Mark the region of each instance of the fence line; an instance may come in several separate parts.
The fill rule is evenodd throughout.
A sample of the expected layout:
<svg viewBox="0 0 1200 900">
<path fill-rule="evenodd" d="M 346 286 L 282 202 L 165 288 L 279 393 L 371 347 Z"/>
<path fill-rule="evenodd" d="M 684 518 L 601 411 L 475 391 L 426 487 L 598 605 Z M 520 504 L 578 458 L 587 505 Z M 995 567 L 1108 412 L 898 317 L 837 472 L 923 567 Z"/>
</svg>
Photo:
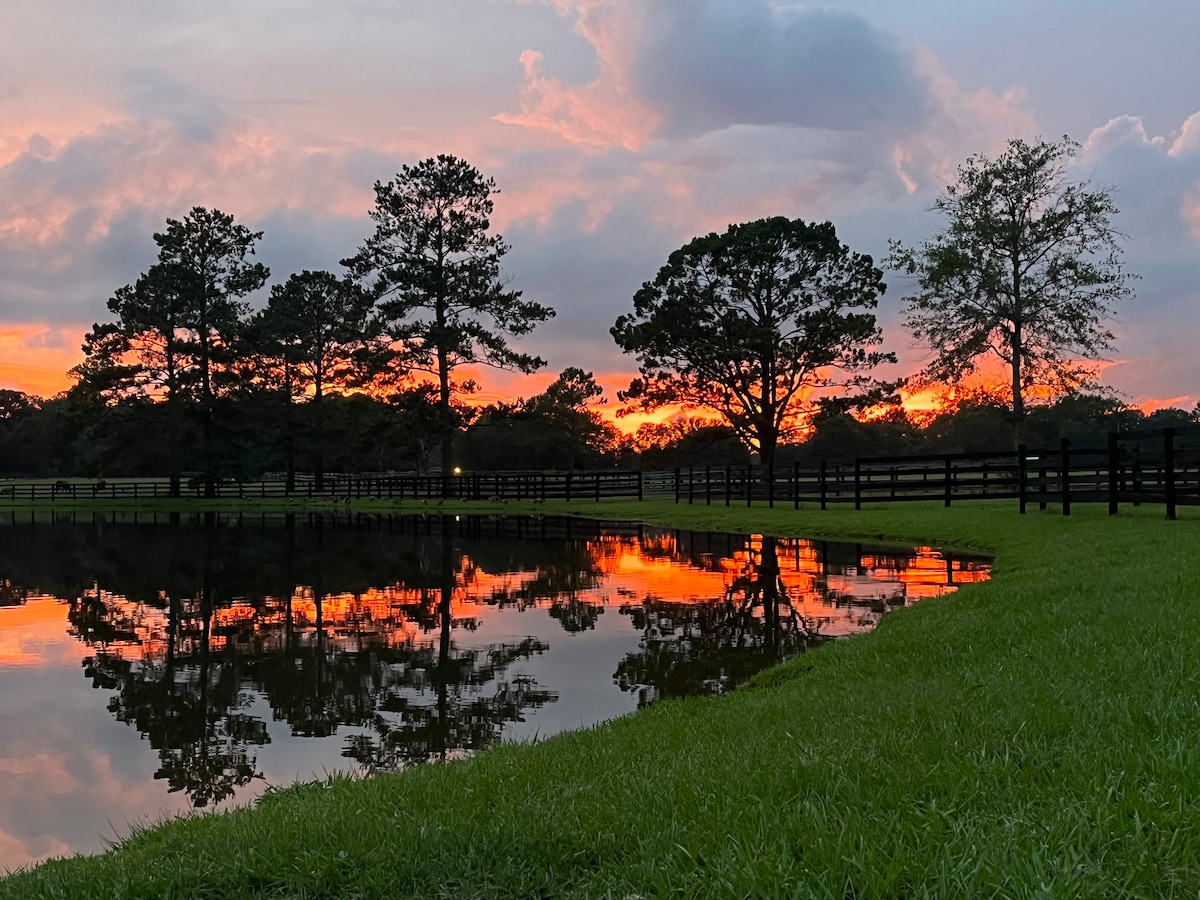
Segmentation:
<svg viewBox="0 0 1200 900">
<path fill-rule="evenodd" d="M 953 503 L 981 500 L 1016 500 L 1023 514 L 1031 502 L 1043 509 L 1053 502 L 1069 516 L 1072 504 L 1106 502 L 1112 515 L 1122 504 L 1163 503 L 1168 519 L 1174 519 L 1178 505 L 1200 505 L 1200 431 L 1199 427 L 1110 434 L 1104 448 L 1072 447 L 1065 438 L 1057 448 L 1032 450 L 1025 447 L 995 452 L 868 457 L 807 467 L 769 468 L 763 466 L 678 468 L 671 472 L 614 471 L 576 472 L 485 472 L 456 475 L 414 475 L 326 476 L 320 489 L 309 479 L 289 487 L 283 478 L 251 482 L 217 481 L 208 486 L 195 477 L 180 488 L 182 497 L 229 499 L 324 499 L 342 503 L 360 499 L 498 501 L 591 501 L 672 497 L 679 504 L 779 503 L 828 505 L 918 501 Z M 148 480 L 25 482 L 0 482 L 0 502 L 167 499 L 171 493 L 167 479 Z"/>
<path fill-rule="evenodd" d="M 1051 503 L 1060 504 L 1064 515 L 1070 515 L 1072 504 L 1107 502 L 1110 514 L 1116 514 L 1121 504 L 1162 503 L 1170 520 L 1175 518 L 1178 505 L 1200 505 L 1200 428 L 1110 434 L 1105 448 L 1072 447 L 1064 438 L 1058 448 L 1031 450 L 1023 446 L 1011 451 L 862 458 L 842 463 L 822 462 L 816 467 L 781 469 L 749 466 L 676 469 L 675 501 L 681 503 L 766 503 L 817 504 L 824 510 L 831 504 L 853 504 L 857 510 L 865 503 L 917 501 L 940 501 L 947 507 L 963 501 L 1016 499 L 1023 514 L 1032 502 L 1044 510 Z"/>
</svg>

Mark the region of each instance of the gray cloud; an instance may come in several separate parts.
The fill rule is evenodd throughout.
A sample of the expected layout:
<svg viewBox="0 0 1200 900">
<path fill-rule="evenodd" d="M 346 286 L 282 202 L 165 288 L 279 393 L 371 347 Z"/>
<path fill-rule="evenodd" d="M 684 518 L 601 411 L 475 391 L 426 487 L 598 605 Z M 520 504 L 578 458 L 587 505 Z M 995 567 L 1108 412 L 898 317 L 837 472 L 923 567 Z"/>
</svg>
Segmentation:
<svg viewBox="0 0 1200 900">
<path fill-rule="evenodd" d="M 229 117 L 224 105 L 214 97 L 186 84 L 160 68 L 142 67 L 128 71 L 124 78 L 130 110 L 137 119 L 161 119 L 171 122 L 185 136 L 193 141 L 206 142 L 213 138 L 218 128 L 228 123 Z"/>
<path fill-rule="evenodd" d="M 872 130 L 909 123 L 922 117 L 926 87 L 915 73 L 912 54 L 856 14 L 816 8 L 775 8 L 761 0 L 659 0 L 650 4 L 646 30 L 638 46 L 632 69 L 632 87 L 664 116 L 663 133 L 674 136 L 697 134 L 737 125 L 786 124 L 833 130 Z"/>
</svg>

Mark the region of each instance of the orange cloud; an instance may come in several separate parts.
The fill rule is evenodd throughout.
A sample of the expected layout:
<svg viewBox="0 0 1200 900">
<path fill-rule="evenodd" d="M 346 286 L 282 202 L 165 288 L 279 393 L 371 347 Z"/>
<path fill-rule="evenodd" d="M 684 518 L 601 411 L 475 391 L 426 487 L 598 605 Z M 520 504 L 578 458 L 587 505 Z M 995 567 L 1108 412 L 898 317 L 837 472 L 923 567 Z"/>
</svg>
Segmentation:
<svg viewBox="0 0 1200 900">
<path fill-rule="evenodd" d="M 74 383 L 67 375 L 67 370 L 82 361 L 82 354 L 79 348 L 86 330 L 84 326 L 62 327 L 35 324 L 29 325 L 0 327 L 0 388 L 14 390 L 45 397 L 51 396 L 70 387 Z"/>
</svg>

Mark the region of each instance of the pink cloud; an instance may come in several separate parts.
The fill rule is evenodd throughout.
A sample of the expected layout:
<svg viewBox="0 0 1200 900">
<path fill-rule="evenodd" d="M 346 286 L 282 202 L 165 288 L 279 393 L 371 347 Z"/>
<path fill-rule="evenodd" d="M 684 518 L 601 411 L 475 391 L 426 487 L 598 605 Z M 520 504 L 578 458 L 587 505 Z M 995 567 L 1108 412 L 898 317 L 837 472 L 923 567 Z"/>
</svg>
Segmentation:
<svg viewBox="0 0 1200 900">
<path fill-rule="evenodd" d="M 927 121 L 915 133 L 901 136 L 891 146 L 891 161 L 896 175 L 909 193 L 935 190 L 956 180 L 958 164 L 972 153 L 994 154 L 1011 137 L 1033 137 L 1038 131 L 1035 115 L 1027 106 L 1025 91 L 1017 86 L 998 93 L 985 87 L 973 92 L 963 90 L 931 51 L 919 49 L 914 52 L 916 68 L 928 87 L 930 98 Z"/>
<path fill-rule="evenodd" d="M 542 75 L 543 53 L 528 48 L 519 56 L 525 79 L 521 92 L 521 112 L 494 116 L 497 122 L 554 133 L 569 143 L 604 148 L 617 146 L 637 151 L 657 126 L 659 117 L 634 96 L 624 74 L 624 54 L 620 51 L 625 26 L 613 21 L 601 25 L 592 21 L 602 4 L 594 2 L 578 3 L 581 8 L 577 30 L 594 48 L 602 73 L 600 77 L 580 87 L 565 86 L 562 81 Z M 569 11 L 566 3 L 556 0 L 554 4 L 562 12 Z"/>
<path fill-rule="evenodd" d="M 0 239 L 17 248 L 45 246 L 62 239 L 69 221 L 82 208 L 94 216 L 85 240 L 102 238 L 115 216 L 130 208 L 152 209 L 164 215 L 180 215 L 193 205 L 216 206 L 251 218 L 282 207 L 339 215 L 361 215 L 373 200 L 370 183 L 348 184 L 344 167 L 345 152 L 335 148 L 303 147 L 261 125 L 232 125 L 221 129 L 209 144 L 198 144 L 164 122 L 124 122 L 108 124 L 58 144 L 29 145 L 25 153 L 0 170 L 0 185 L 8 181 L 0 203 Z"/>
<path fill-rule="evenodd" d="M 1190 116 L 1182 125 L 1177 136 L 1172 142 L 1168 154 L 1174 157 L 1200 151 L 1200 111 Z"/>
</svg>

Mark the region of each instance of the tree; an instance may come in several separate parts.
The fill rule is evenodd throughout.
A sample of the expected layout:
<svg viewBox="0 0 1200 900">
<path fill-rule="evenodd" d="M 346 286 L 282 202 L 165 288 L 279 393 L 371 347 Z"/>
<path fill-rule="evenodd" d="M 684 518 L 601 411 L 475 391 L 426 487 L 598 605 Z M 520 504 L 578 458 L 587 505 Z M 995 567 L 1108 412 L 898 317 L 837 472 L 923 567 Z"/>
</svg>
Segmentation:
<svg viewBox="0 0 1200 900">
<path fill-rule="evenodd" d="M 213 400 L 220 390 L 215 382 L 231 359 L 230 349 L 248 307 L 238 299 L 264 286 L 270 272 L 264 266 L 246 261 L 263 234 L 234 223 L 233 216 L 195 206 L 183 220 L 168 219 L 166 231 L 152 235 L 159 248 L 158 261 L 132 285 L 121 287 L 107 303 L 117 321 L 93 327 L 84 344 L 85 361 L 71 371 L 84 387 L 109 401 L 140 397 L 162 400 L 167 404 L 173 494 L 178 493 L 178 450 L 179 415 L 184 404 L 199 406 L 202 454 L 210 494 L 213 474 L 212 417 Z"/>
<path fill-rule="evenodd" d="M 214 369 L 228 361 L 228 351 L 247 311 L 247 305 L 239 299 L 265 286 L 270 271 L 264 265 L 247 261 L 262 235 L 234 222 L 234 216 L 195 206 L 183 220 L 168 219 L 166 231 L 152 235 L 159 248 L 158 262 L 144 277 L 157 292 L 178 297 L 182 304 L 183 324 L 190 334 L 189 349 L 196 365 L 206 488 L 208 495 L 213 493 L 212 407 L 217 392 L 214 386 Z"/>
<path fill-rule="evenodd" d="M 729 227 L 725 233 L 699 237 L 672 254 L 653 282 L 646 282 L 634 297 L 634 314 L 621 316 L 610 332 L 623 351 L 638 355 L 641 374 L 620 397 L 645 411 L 676 403 L 686 408 L 708 408 L 723 417 L 747 446 L 757 451 L 763 463 L 772 466 L 777 445 L 799 433 L 818 403 L 840 393 L 849 402 L 865 404 L 888 387 L 872 381 L 868 373 L 875 366 L 896 357 L 873 349 L 883 340 L 872 310 L 885 286 L 870 256 L 855 253 L 838 241 L 834 226 L 776 217 Z"/>
<path fill-rule="evenodd" d="M 180 448 L 183 409 L 194 399 L 194 367 L 190 352 L 191 341 L 187 334 L 188 318 L 184 298 L 169 275 L 154 266 L 135 283 L 118 289 L 107 302 L 108 310 L 116 316 L 116 322 L 93 325 L 83 344 L 84 360 L 68 373 L 77 379 L 81 391 L 106 403 L 154 400 L 161 402 L 164 419 L 162 430 L 166 440 L 171 496 L 179 496 Z"/>
<path fill-rule="evenodd" d="M 0 389 L 0 420 L 11 420 L 25 417 L 41 407 L 41 399 L 37 396 L 26 394 L 16 390 Z"/>
<path fill-rule="evenodd" d="M 598 456 L 616 442 L 615 430 L 604 421 L 595 407 L 606 403 L 601 386 L 597 384 L 592 373 L 577 367 L 567 367 L 544 392 L 524 402 L 524 412 L 542 423 L 551 434 L 556 458 L 559 451 L 565 452 L 567 469 L 574 469 L 580 455 L 593 450 Z"/>
<path fill-rule="evenodd" d="M 1094 378 L 1094 368 L 1086 364 L 1111 349 L 1112 335 L 1104 325 L 1115 303 L 1132 293 L 1121 260 L 1120 236 L 1110 221 L 1117 211 L 1110 190 L 1071 180 L 1068 169 L 1079 145 L 1065 136 L 1057 142 L 1010 140 L 1000 157 L 972 156 L 959 168 L 957 183 L 947 186 L 931 207 L 948 218 L 947 225 L 927 242 L 913 249 L 893 240 L 887 265 L 916 278 L 917 291 L 906 299 L 907 328 L 934 353 L 923 374 L 929 382 L 954 383 L 976 371 L 986 357 L 998 359 L 1008 372 L 1014 437 L 1019 442 L 1031 391 L 1040 386 L 1058 394 L 1076 390 Z"/>
<path fill-rule="evenodd" d="M 274 286 L 267 306 L 255 316 L 254 323 L 261 350 L 277 376 L 288 403 L 312 389 L 310 404 L 314 434 L 315 486 L 318 491 L 323 490 L 324 395 L 329 390 L 344 387 L 353 374 L 355 357 L 368 338 L 373 298 L 350 279 L 341 279 L 326 271 L 306 271 L 290 276 L 286 283 Z M 293 480 L 289 452 L 289 488 Z"/>
<path fill-rule="evenodd" d="M 510 248 L 499 235 L 489 234 L 496 185 L 463 160 L 446 154 L 403 168 L 393 181 L 375 184 L 376 208 L 369 213 L 377 228 L 353 257 L 342 261 L 354 276 L 372 281 L 386 331 L 395 349 L 395 364 L 401 371 L 425 373 L 433 377 L 438 387 L 442 468 L 447 474 L 453 469 L 453 437 L 458 425 L 453 399 L 472 388 L 471 382 L 454 381 L 453 372 L 464 365 L 479 364 L 529 373 L 545 365 L 542 359 L 513 350 L 506 339 L 525 334 L 554 315 L 553 309 L 522 299 L 521 292 L 507 290 L 499 263 Z"/>
</svg>

